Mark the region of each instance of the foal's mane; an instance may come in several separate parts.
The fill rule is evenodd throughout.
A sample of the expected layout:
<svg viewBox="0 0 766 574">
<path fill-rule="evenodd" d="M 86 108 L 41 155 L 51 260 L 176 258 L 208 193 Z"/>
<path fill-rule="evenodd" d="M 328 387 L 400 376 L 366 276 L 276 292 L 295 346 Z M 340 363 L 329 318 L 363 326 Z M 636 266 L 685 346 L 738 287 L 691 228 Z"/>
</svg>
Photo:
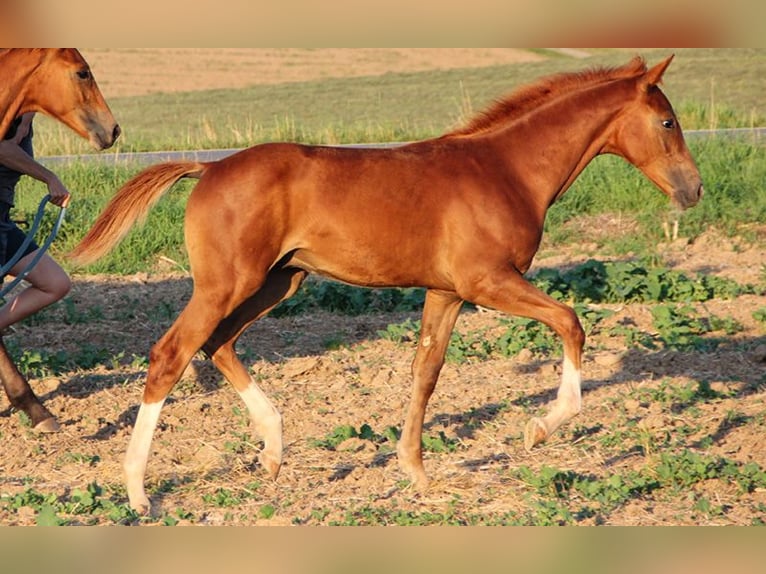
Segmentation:
<svg viewBox="0 0 766 574">
<path fill-rule="evenodd" d="M 499 125 L 520 118 L 530 111 L 563 95 L 605 82 L 636 77 L 648 71 L 644 59 L 637 56 L 625 65 L 617 67 L 603 67 L 577 72 L 555 74 L 519 88 L 506 97 L 497 101 L 486 110 L 480 113 L 466 125 L 447 133 L 442 137 L 467 136 L 489 132 Z"/>
</svg>

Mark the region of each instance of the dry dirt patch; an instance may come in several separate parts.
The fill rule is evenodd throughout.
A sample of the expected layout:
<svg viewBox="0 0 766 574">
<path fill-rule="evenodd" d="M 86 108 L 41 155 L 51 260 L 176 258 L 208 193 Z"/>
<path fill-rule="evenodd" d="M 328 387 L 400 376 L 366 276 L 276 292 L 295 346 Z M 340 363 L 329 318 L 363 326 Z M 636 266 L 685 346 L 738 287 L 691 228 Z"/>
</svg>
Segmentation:
<svg viewBox="0 0 766 574">
<path fill-rule="evenodd" d="M 158 513 L 196 524 L 319 524 L 432 519 L 440 516 L 467 521 L 478 516 L 486 520 L 565 520 L 542 512 L 561 504 L 554 491 L 543 497 L 518 477 L 517 468 L 558 468 L 581 477 L 605 477 L 642 472 L 661 457 L 668 443 L 710 456 L 766 468 L 766 450 L 762 445 L 766 390 L 764 386 L 763 326 L 753 318 L 753 311 L 766 307 L 766 297 L 750 295 L 731 301 L 709 301 L 699 312 L 738 320 L 743 327 L 715 348 L 682 352 L 630 349 L 604 331 L 589 336 L 585 363 L 584 412 L 542 447 L 527 454 L 521 437 L 525 422 L 554 398 L 560 378 L 559 358 L 524 354 L 511 359 L 493 358 L 446 364 L 427 413 L 425 435 L 444 439 L 455 448 L 448 452 L 427 451 L 425 464 L 435 483 L 425 494 L 411 491 L 388 444 L 353 437 L 330 449 L 318 446 L 339 427 L 368 425 L 376 434 L 400 425 L 409 394 L 409 373 L 415 342 L 398 344 L 380 337 L 378 331 L 418 314 L 391 314 L 350 317 L 321 312 L 282 319 L 266 318 L 245 334 L 239 348 L 247 366 L 284 415 L 285 465 L 277 483 L 269 482 L 253 462 L 259 448 L 241 401 L 210 364 L 199 356 L 165 406 L 152 451 L 146 483 Z M 191 294 L 189 279 L 178 275 L 139 275 L 131 277 L 77 277 L 70 303 L 39 325 L 21 326 L 8 342 L 23 349 L 74 354 L 93 348 L 111 358 L 90 369 L 80 369 L 30 381 L 52 411 L 59 416 L 64 432 L 49 436 L 35 436 L 0 398 L 0 472 L 3 496 L 21 495 L 31 489 L 64 497 L 95 482 L 106 490 L 103 496 L 123 502 L 121 462 L 140 399 L 149 348 L 165 330 Z M 764 489 L 743 495 L 733 483 L 708 479 L 674 497 L 637 495 L 608 513 L 569 518 L 580 524 L 751 524 L 766 503 Z M 651 308 L 646 305 L 613 305 L 609 326 L 625 323 L 651 333 Z M 457 330 L 464 335 L 498 330 L 502 316 L 493 312 L 463 312 Z M 706 260 L 714 273 L 736 254 L 762 266 L 766 256 L 754 247 L 712 249 L 708 243 Z M 687 404 L 674 397 L 705 380 L 714 396 Z M 0 511 L 2 524 L 33 524 L 37 514 L 26 505 L 22 512 Z M 695 248 L 689 245 L 675 256 L 693 259 Z M 707 511 L 696 507 L 703 498 L 713 506 Z M 573 508 L 586 503 L 572 495 Z M 630 446 L 637 436 L 643 443 Z"/>
<path fill-rule="evenodd" d="M 347 49 L 250 48 L 208 49 L 203 48 L 165 49 L 144 48 L 140 49 L 83 49 L 82 53 L 90 64 L 106 97 L 138 96 L 153 93 L 202 90 L 217 88 L 241 88 L 254 85 L 316 80 L 338 77 L 381 75 L 390 72 L 410 72 L 427 70 L 475 67 L 543 60 L 543 56 L 526 50 L 511 48 L 375 48 Z"/>
</svg>

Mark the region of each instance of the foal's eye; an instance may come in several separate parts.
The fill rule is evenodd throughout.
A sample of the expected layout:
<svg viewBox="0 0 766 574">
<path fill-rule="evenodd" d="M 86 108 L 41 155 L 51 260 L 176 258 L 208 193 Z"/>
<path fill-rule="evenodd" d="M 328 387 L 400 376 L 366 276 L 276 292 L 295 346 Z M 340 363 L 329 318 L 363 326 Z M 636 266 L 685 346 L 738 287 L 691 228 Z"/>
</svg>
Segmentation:
<svg viewBox="0 0 766 574">
<path fill-rule="evenodd" d="M 675 123 L 673 119 L 666 119 L 662 121 L 662 123 L 663 127 L 667 129 L 672 129 L 675 127 Z"/>
<path fill-rule="evenodd" d="M 79 79 L 85 80 L 89 79 L 91 76 L 90 70 L 88 69 L 82 69 L 77 72 L 77 75 Z"/>
</svg>

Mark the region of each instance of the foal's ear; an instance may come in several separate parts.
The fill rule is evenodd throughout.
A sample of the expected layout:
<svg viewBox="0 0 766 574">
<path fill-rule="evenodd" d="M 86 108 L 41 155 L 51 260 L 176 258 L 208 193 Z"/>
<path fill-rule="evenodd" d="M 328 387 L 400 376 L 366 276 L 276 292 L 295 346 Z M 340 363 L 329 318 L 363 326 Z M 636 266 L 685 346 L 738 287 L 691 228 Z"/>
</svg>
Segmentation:
<svg viewBox="0 0 766 574">
<path fill-rule="evenodd" d="M 655 86 L 661 82 L 663 74 L 673 59 L 674 57 L 674 53 L 667 58 L 654 66 L 646 72 L 643 79 L 643 83 L 647 88 Z"/>
</svg>

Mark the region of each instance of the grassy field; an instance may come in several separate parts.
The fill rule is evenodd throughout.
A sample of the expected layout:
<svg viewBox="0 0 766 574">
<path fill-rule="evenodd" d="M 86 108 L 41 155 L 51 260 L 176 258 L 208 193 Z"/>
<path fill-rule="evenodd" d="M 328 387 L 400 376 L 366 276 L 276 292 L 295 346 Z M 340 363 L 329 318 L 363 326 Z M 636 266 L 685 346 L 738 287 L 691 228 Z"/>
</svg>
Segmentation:
<svg viewBox="0 0 766 574">
<path fill-rule="evenodd" d="M 241 147 L 268 140 L 285 140 L 315 143 L 337 143 L 402 141 L 439 135 L 520 85 L 544 75 L 602 65 L 622 65 L 635 53 L 630 50 L 597 51 L 587 61 L 555 55 L 541 62 L 438 71 L 395 73 L 367 77 L 333 78 L 316 81 L 261 85 L 235 90 L 207 90 L 111 99 L 110 104 L 125 131 L 116 148 L 123 151 Z M 746 49 L 708 50 L 679 50 L 667 75 L 664 89 L 675 106 L 685 129 L 763 125 L 766 114 L 763 97 L 766 72 L 766 50 Z M 88 148 L 64 128 L 41 117 L 37 146 L 39 155 L 89 152 Z M 669 50 L 641 50 L 650 64 L 668 56 Z"/>
</svg>

